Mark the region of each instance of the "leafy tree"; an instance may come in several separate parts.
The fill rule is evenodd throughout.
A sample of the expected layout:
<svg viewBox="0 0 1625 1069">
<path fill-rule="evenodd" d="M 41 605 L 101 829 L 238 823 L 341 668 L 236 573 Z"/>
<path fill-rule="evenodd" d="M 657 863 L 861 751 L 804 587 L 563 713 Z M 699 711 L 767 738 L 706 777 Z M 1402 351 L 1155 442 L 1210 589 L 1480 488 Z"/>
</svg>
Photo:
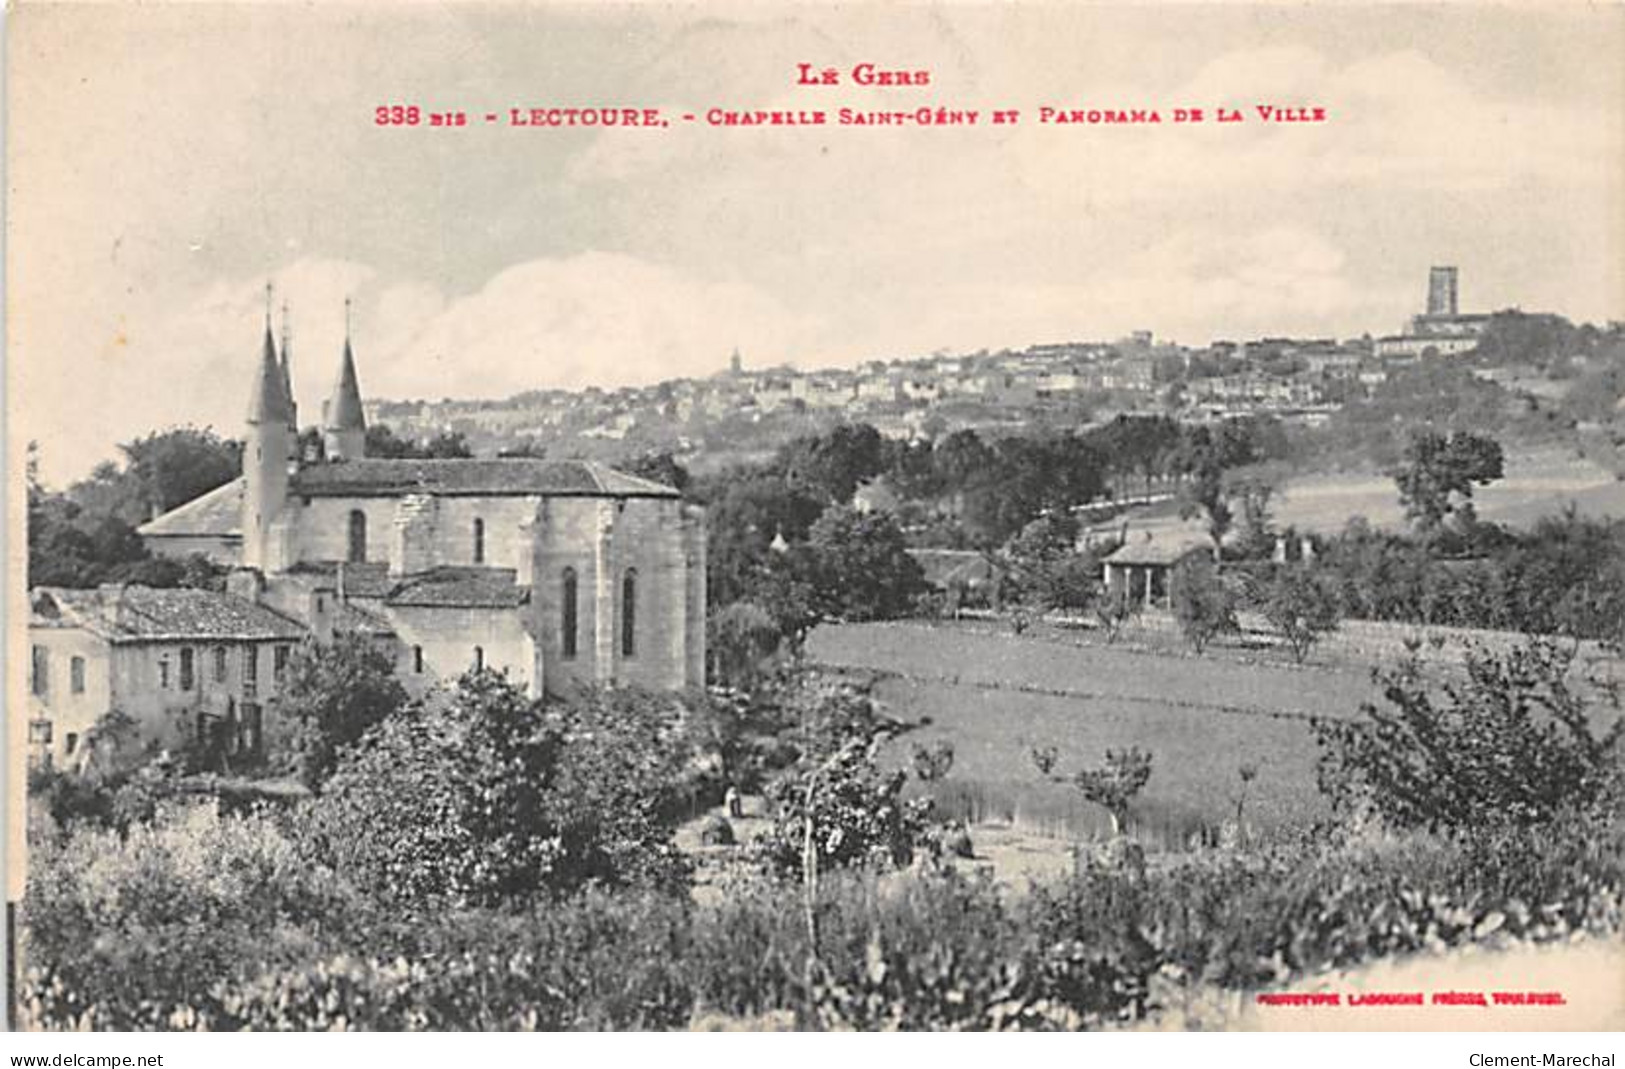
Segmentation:
<svg viewBox="0 0 1625 1069">
<path fill-rule="evenodd" d="M 1180 498 L 1180 517 L 1185 520 L 1200 514 L 1204 519 L 1208 535 L 1213 544 L 1213 554 L 1215 561 L 1221 556 L 1223 539 L 1233 525 L 1234 515 L 1223 477 L 1222 469 L 1210 464 L 1202 466 L 1183 487 Z"/>
<path fill-rule="evenodd" d="M 617 468 L 625 473 L 647 479 L 682 491 L 688 488 L 690 481 L 689 471 L 668 451 L 649 451 L 627 459 L 617 464 Z"/>
<path fill-rule="evenodd" d="M 826 616 L 855 620 L 886 619 L 906 615 L 926 588 L 922 568 L 907 551 L 905 540 L 894 520 L 884 513 L 865 514 L 843 505 L 829 507 L 809 532 L 808 546 L 817 601 Z"/>
<path fill-rule="evenodd" d="M 1186 639 L 1198 654 L 1202 653 L 1211 640 L 1221 634 L 1238 630 L 1235 595 L 1211 562 L 1201 557 L 1190 557 L 1174 568 L 1170 582 L 1170 595 L 1174 614 Z"/>
<path fill-rule="evenodd" d="M 1069 515 L 1049 513 L 1031 522 L 1003 548 L 1001 556 L 1004 565 L 1001 591 L 1006 601 L 1016 601 L 1039 611 L 1055 609 L 1083 610 L 1093 602 L 1098 586 L 1098 566 L 1093 556 L 1076 551 L 1077 524 Z"/>
<path fill-rule="evenodd" d="M 1113 644 L 1119 638 L 1124 627 L 1139 616 L 1143 609 L 1143 603 L 1125 586 L 1104 588 L 1093 604 L 1096 621 L 1106 634 L 1108 644 Z"/>
<path fill-rule="evenodd" d="M 469 459 L 473 454 L 462 432 L 441 431 L 426 441 L 411 440 L 400 437 L 387 424 L 373 423 L 367 427 L 365 445 L 366 455 L 371 458 L 394 459 Z"/>
<path fill-rule="evenodd" d="M 289 660 L 278 717 L 280 729 L 273 749 L 282 751 L 278 756 L 310 787 L 317 788 L 332 774 L 341 750 L 357 743 L 370 728 L 407 707 L 410 698 L 399 680 L 390 657 L 367 637 L 341 632 L 329 646 L 309 640 L 296 648 Z"/>
<path fill-rule="evenodd" d="M 1077 789 L 1086 800 L 1102 806 L 1110 816 L 1113 836 L 1122 835 L 1132 801 L 1149 781 L 1152 769 L 1152 754 L 1136 747 L 1120 750 L 1106 750 L 1103 763 L 1099 767 L 1078 770 L 1069 778 L 1057 772 L 1058 753 L 1054 747 L 1036 747 L 1031 752 L 1031 757 L 1040 774 L 1055 782 L 1069 784 Z"/>
<path fill-rule="evenodd" d="M 711 611 L 708 617 L 707 649 L 711 658 L 712 682 L 747 689 L 754 685 L 765 669 L 767 661 L 780 647 L 783 636 L 771 613 L 756 603 L 748 600 L 735 602 Z"/>
<path fill-rule="evenodd" d="M 825 434 L 799 438 L 780 448 L 778 461 L 791 485 L 805 488 L 831 503 L 845 503 L 850 501 L 857 487 L 885 469 L 885 443 L 876 429 L 870 425 L 841 423 Z"/>
<path fill-rule="evenodd" d="M 1303 663 L 1310 649 L 1326 634 L 1336 629 L 1340 621 L 1340 609 L 1335 591 L 1308 565 L 1300 563 L 1279 568 L 1267 590 L 1263 606 L 1263 614 L 1289 646 L 1297 663 Z"/>
<path fill-rule="evenodd" d="M 241 474 L 241 443 L 220 438 L 213 430 L 188 427 L 173 428 L 122 443 L 119 448 L 125 460 L 122 468 L 109 462 L 98 466 L 90 477 L 70 487 L 67 496 L 87 514 L 99 518 L 110 517 L 132 527 L 221 486 Z"/>
<path fill-rule="evenodd" d="M 670 886 L 682 879 L 683 866 L 671 843 L 680 789 L 678 765 L 692 756 L 676 744 L 678 719 L 668 699 L 657 708 L 646 695 L 591 693 L 552 709 L 527 697 L 498 673 L 485 671 L 466 674 L 447 698 L 381 721 L 344 755 L 300 828 L 305 851 L 391 904 L 423 908 L 451 905 L 503 904 L 572 891 L 589 884 Z"/>
<path fill-rule="evenodd" d="M 1454 515 L 1465 528 L 1471 528 L 1475 519 L 1471 501 L 1474 485 L 1487 485 L 1504 475 L 1504 456 L 1500 444 L 1493 439 L 1464 431 L 1453 432 L 1448 438 L 1432 430 L 1414 433 L 1394 476 L 1406 514 L 1424 537 L 1433 538 L 1440 532 L 1447 518 Z"/>
<path fill-rule="evenodd" d="M 800 756 L 793 770 L 771 786 L 768 793 L 775 823 L 760 849 L 773 871 L 801 878 L 815 895 L 818 873 L 844 867 L 906 865 L 929 839 L 931 800 L 902 798 L 908 774 L 905 768 L 883 768 L 877 759 L 878 747 L 908 726 L 882 717 L 866 688 L 815 679 L 796 696 L 798 729 L 795 733 Z"/>
<path fill-rule="evenodd" d="M 1386 820 L 1400 827 L 1482 828 L 1501 824 L 1542 825 L 1590 807 L 1617 806 L 1624 718 L 1603 727 L 1599 708 L 1568 683 L 1574 652 L 1540 639 L 1501 653 L 1469 646 L 1464 658 L 1465 678 L 1430 680 L 1414 656 L 1378 676 L 1384 703 L 1364 703 L 1359 720 L 1323 719 L 1315 723 L 1321 754 L 1321 787 L 1341 806 L 1362 800 Z"/>
</svg>

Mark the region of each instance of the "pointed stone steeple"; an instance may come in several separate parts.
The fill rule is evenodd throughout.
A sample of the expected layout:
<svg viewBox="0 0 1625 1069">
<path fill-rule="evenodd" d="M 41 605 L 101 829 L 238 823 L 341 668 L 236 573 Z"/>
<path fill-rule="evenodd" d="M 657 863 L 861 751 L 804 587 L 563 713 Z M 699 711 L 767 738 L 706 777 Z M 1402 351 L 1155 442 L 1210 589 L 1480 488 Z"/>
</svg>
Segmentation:
<svg viewBox="0 0 1625 1069">
<path fill-rule="evenodd" d="M 274 423 L 286 424 L 292 420 L 291 402 L 285 385 L 284 369 L 278 358 L 271 325 L 270 298 L 271 289 L 268 284 L 264 337 L 261 357 L 253 379 L 248 417 L 249 424 L 268 425 Z"/>
<path fill-rule="evenodd" d="M 291 359 L 291 346 L 288 303 L 284 300 L 282 307 L 281 358 L 280 366 L 284 393 L 289 409 L 289 426 L 297 435 L 298 429 L 298 411 L 292 386 Z"/>
<path fill-rule="evenodd" d="M 284 375 L 286 370 L 278 358 L 271 323 L 271 288 L 268 284 L 263 348 L 254 374 L 243 455 L 244 492 L 242 510 L 243 564 L 269 572 L 281 566 L 283 560 L 273 528 L 286 503 L 289 483 L 289 468 L 293 466 L 296 437 L 292 429 L 293 413 Z"/>
<path fill-rule="evenodd" d="M 366 425 L 350 337 L 350 301 L 346 299 L 346 336 L 340 368 L 331 397 L 324 407 L 324 435 L 327 457 L 331 460 L 358 459 L 364 455 Z"/>
</svg>

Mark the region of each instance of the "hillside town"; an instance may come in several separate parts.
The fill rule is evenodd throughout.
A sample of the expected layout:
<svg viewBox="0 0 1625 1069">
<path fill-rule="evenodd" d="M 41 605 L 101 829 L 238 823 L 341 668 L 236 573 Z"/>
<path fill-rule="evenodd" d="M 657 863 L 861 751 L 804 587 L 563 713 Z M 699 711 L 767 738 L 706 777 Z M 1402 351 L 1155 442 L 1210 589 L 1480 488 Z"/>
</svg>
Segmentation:
<svg viewBox="0 0 1625 1069">
<path fill-rule="evenodd" d="M 1551 393 L 1536 373 L 1475 356 L 1480 337 L 1493 316 L 1459 311 L 1457 267 L 1440 265 L 1430 270 L 1423 309 L 1391 333 L 1345 338 L 1264 337 L 1191 346 L 1157 338 L 1149 329 L 1113 341 L 1067 341 L 1001 349 L 874 359 L 852 368 L 756 367 L 736 348 L 724 369 L 709 377 L 673 379 L 642 387 L 532 390 L 503 400 L 370 400 L 366 416 L 412 439 L 460 433 L 477 453 L 619 454 L 629 445 L 671 451 L 679 460 L 704 466 L 706 454 L 730 454 L 755 441 L 767 449 L 804 428 L 842 419 L 867 423 L 891 440 L 923 440 L 966 429 L 997 433 L 1051 420 L 1097 422 L 1122 414 L 1166 414 L 1187 423 L 1218 423 L 1239 417 L 1269 415 L 1292 424 L 1319 426 L 1349 400 L 1365 398 L 1397 372 L 1428 361 L 1462 360 L 1485 380 Z M 1585 370 L 1582 354 L 1563 374 Z"/>
</svg>

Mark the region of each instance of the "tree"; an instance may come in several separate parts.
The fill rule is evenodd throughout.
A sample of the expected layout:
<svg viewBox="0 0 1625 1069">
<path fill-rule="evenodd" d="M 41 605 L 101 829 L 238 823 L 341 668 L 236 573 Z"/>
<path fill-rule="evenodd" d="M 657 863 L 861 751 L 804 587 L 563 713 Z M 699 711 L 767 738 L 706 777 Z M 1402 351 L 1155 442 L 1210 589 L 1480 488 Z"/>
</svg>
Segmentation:
<svg viewBox="0 0 1625 1069">
<path fill-rule="evenodd" d="M 618 469 L 628 474 L 644 478 L 681 491 L 686 490 L 690 482 L 690 475 L 686 468 L 677 461 L 670 451 L 649 451 L 627 459 L 616 465 Z"/>
<path fill-rule="evenodd" d="M 375 423 L 367 427 L 365 445 L 366 455 L 371 458 L 398 459 L 466 459 L 473 455 L 463 432 L 442 431 L 426 441 L 409 440 L 398 436 L 387 424 Z"/>
<path fill-rule="evenodd" d="M 1049 513 L 1031 522 L 1006 544 L 1000 555 L 1004 565 L 1001 592 L 1005 600 L 1018 602 L 1037 611 L 1086 609 L 1093 601 L 1098 585 L 1098 567 L 1093 557 L 1076 551 L 1077 523 L 1067 514 Z"/>
<path fill-rule="evenodd" d="M 553 707 L 526 696 L 501 674 L 486 670 L 465 674 L 446 698 L 379 721 L 340 761 L 299 827 L 304 851 L 393 905 L 422 909 L 511 904 L 573 892 L 586 886 L 670 888 L 681 883 L 687 869 L 671 841 L 683 796 L 681 770 L 694 754 L 679 743 L 682 715 L 674 701 L 637 692 L 587 692 Z"/>
<path fill-rule="evenodd" d="M 1211 562 L 1202 557 L 1189 557 L 1173 569 L 1170 584 L 1170 594 L 1173 610 L 1182 632 L 1197 653 L 1201 654 L 1212 639 L 1220 634 L 1238 630 L 1235 596 Z"/>
<path fill-rule="evenodd" d="M 1625 736 L 1625 718 L 1604 726 L 1600 706 L 1568 683 L 1574 652 L 1549 641 L 1534 640 L 1502 654 L 1474 645 L 1464 653 L 1465 679 L 1430 680 L 1414 656 L 1378 675 L 1384 701 L 1363 703 L 1358 720 L 1320 719 L 1314 724 L 1321 751 L 1321 787 L 1340 807 L 1362 802 L 1399 827 L 1475 828 L 1502 824 L 1539 825 L 1591 807 L 1618 807 L 1621 738 Z"/>
<path fill-rule="evenodd" d="M 908 553 L 904 537 L 893 519 L 884 513 L 863 514 L 847 506 L 835 505 L 827 509 L 809 533 L 813 585 L 823 615 L 852 620 L 886 619 L 906 615 L 926 588 L 922 568 Z"/>
<path fill-rule="evenodd" d="M 1310 649 L 1326 634 L 1336 629 L 1340 621 L 1340 609 L 1335 590 L 1310 566 L 1300 563 L 1279 568 L 1267 591 L 1263 606 L 1264 615 L 1289 646 L 1297 663 L 1303 663 Z"/>
<path fill-rule="evenodd" d="M 1454 515 L 1464 528 L 1471 528 L 1475 519 L 1471 501 L 1474 485 L 1487 485 L 1504 475 L 1504 456 L 1500 444 L 1495 439 L 1463 431 L 1453 432 L 1448 438 L 1434 431 L 1425 430 L 1414 433 L 1404 452 L 1400 466 L 1393 473 L 1406 514 L 1424 537 L 1432 539 L 1440 533 L 1447 519 Z"/>
<path fill-rule="evenodd" d="M 1204 518 L 1208 535 L 1213 544 L 1213 558 L 1218 561 L 1222 553 L 1222 543 L 1233 522 L 1233 513 L 1224 482 L 1222 468 L 1205 462 L 1184 485 L 1180 498 L 1180 518 L 1188 519 L 1201 514 Z"/>
<path fill-rule="evenodd" d="M 1113 644 L 1119 638 L 1124 627 L 1139 616 L 1143 609 L 1143 603 L 1124 585 L 1105 588 L 1094 602 L 1094 611 L 1097 622 L 1106 634 L 1108 644 Z"/>
<path fill-rule="evenodd" d="M 1058 756 L 1054 747 L 1036 747 L 1031 752 L 1031 757 L 1040 774 L 1053 781 L 1072 785 L 1089 801 L 1102 806 L 1108 813 L 1114 838 L 1122 834 L 1132 801 L 1149 781 L 1152 769 L 1152 754 L 1136 747 L 1120 750 L 1106 750 L 1103 763 L 1099 767 L 1079 770 L 1069 778 L 1056 772 Z"/>
<path fill-rule="evenodd" d="M 119 444 L 125 461 L 122 468 L 108 462 L 98 466 L 90 477 L 70 487 L 67 495 L 89 516 L 114 518 L 132 527 L 215 489 L 241 475 L 241 443 L 220 438 L 213 430 L 186 426 L 156 432 Z"/>
<path fill-rule="evenodd" d="M 761 675 L 768 659 L 779 649 L 783 637 L 771 613 L 754 602 L 746 599 L 711 611 L 708 618 L 707 649 L 711 657 L 712 675 L 711 682 L 748 690 Z"/>
<path fill-rule="evenodd" d="M 396 675 L 392 660 L 367 637 L 341 632 L 329 646 L 309 641 L 298 647 L 289 659 L 279 712 L 282 731 L 275 742 L 281 759 L 310 787 L 318 788 L 330 775 L 343 748 L 355 745 L 370 728 L 407 707 L 410 698 Z"/>
<path fill-rule="evenodd" d="M 884 470 L 886 452 L 884 442 L 876 429 L 870 425 L 841 423 L 825 434 L 803 437 L 786 444 L 779 452 L 779 463 L 789 482 L 818 494 L 828 503 L 845 503 L 850 501 L 857 487 Z"/>
</svg>

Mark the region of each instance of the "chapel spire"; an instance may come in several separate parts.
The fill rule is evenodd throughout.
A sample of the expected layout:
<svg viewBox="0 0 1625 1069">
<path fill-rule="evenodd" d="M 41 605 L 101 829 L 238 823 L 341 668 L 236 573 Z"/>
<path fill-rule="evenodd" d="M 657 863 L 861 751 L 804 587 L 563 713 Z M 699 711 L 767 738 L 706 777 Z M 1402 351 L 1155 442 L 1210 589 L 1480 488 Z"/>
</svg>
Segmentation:
<svg viewBox="0 0 1625 1069">
<path fill-rule="evenodd" d="M 358 459 L 364 455 L 366 425 L 351 342 L 351 301 L 347 297 L 345 313 L 345 342 L 339 370 L 332 394 L 324 410 L 324 435 L 327 457 L 331 460 Z"/>
<path fill-rule="evenodd" d="M 252 383 L 248 420 L 250 424 L 266 425 L 275 422 L 287 423 L 292 419 L 291 405 L 284 381 L 284 369 L 278 358 L 271 322 L 271 309 L 272 293 L 271 286 L 267 282 L 265 325 L 261 356 Z"/>
</svg>

